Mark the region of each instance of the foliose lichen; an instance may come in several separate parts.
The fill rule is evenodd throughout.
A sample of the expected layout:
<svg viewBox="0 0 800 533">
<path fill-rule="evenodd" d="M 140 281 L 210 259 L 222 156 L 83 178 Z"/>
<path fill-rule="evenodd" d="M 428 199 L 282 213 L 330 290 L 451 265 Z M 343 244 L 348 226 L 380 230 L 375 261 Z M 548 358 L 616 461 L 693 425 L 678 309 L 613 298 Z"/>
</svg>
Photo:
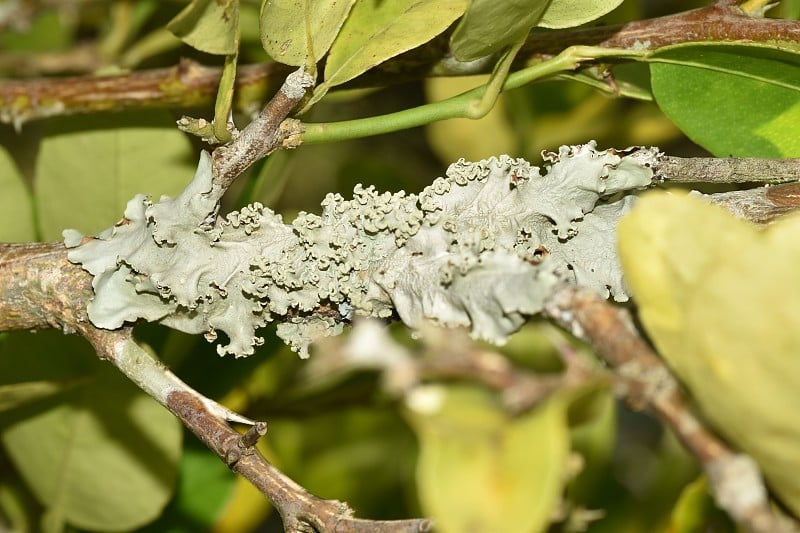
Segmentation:
<svg viewBox="0 0 800 533">
<path fill-rule="evenodd" d="M 330 193 L 322 203 L 322 214 L 301 213 L 290 225 L 259 203 L 222 217 L 214 216 L 219 206 L 205 194 L 211 190 L 211 158 L 203 152 L 193 182 L 177 197 L 153 203 L 141 194 L 129 201 L 121 222 L 91 240 L 71 229 L 64 232 L 70 259 L 92 273 L 95 296 L 87 311 L 97 327 L 112 329 L 140 319 L 162 323 L 189 333 L 204 333 L 209 340 L 216 339 L 218 330 L 227 334 L 228 344 L 218 344 L 218 353 L 246 356 L 264 341 L 256 331 L 272 320 L 280 320 L 278 334 L 304 357 L 313 339 L 339 333 L 351 316 L 398 317 L 413 329 L 430 320 L 445 326 L 467 326 L 475 337 L 501 344 L 531 315 L 541 311 L 544 300 L 555 285 L 564 280 L 597 289 L 619 301 L 628 299 L 616 255 L 615 228 L 620 217 L 629 210 L 635 197 L 630 192 L 650 185 L 653 175 L 650 166 L 660 155 L 654 147 L 599 151 L 593 143 L 561 147 L 557 153 L 546 153 L 544 174 L 527 162 L 504 155 L 473 163 L 460 160 L 419 194 L 384 193 L 357 185 L 350 200 Z"/>
</svg>

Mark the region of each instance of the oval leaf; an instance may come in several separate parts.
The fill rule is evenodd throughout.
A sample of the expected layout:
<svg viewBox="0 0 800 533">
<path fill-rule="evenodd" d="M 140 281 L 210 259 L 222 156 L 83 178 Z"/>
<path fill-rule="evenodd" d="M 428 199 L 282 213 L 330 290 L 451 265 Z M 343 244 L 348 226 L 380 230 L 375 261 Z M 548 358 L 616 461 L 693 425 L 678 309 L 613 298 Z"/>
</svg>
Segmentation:
<svg viewBox="0 0 800 533">
<path fill-rule="evenodd" d="M 569 446 L 564 397 L 556 396 L 529 414 L 514 419 L 504 413 L 490 393 L 475 387 L 436 385 L 416 390 L 409 399 L 409 417 L 420 441 L 417 480 L 420 499 L 424 512 L 435 520 L 438 530 L 447 533 L 465 533 L 473 531 L 542 531 L 549 523 L 554 509 L 560 500 L 565 477 L 564 472 Z"/>
<path fill-rule="evenodd" d="M 696 400 L 703 414 L 726 439 L 757 460 L 770 487 L 793 512 L 800 515 L 800 454 L 796 453 L 800 436 L 800 420 L 796 415 L 800 399 L 800 278 L 796 272 L 800 256 L 800 216 L 786 217 L 762 232 L 713 205 L 694 198 L 660 194 L 645 196 L 619 226 L 620 255 L 627 281 L 634 294 L 644 326 L 656 346 Z"/>
<path fill-rule="evenodd" d="M 170 413 L 141 391 L 112 366 L 98 360 L 87 343 L 76 337 L 65 337 L 59 333 L 51 331 L 34 334 L 16 334 L 8 339 L 0 352 L 0 375 L 5 383 L 36 379 L 59 380 L 83 378 L 84 382 L 54 397 L 25 406 L 3 415 L 0 439 L 16 468 L 37 497 L 47 508 L 47 521 L 53 525 L 69 523 L 76 527 L 99 531 L 125 531 L 144 525 L 158 516 L 172 495 L 176 479 L 182 439 L 181 425 Z"/>
<path fill-rule="evenodd" d="M 315 64 L 327 53 L 348 15 L 355 0 L 265 0 L 262 5 L 260 30 L 262 44 L 265 50 L 276 62 L 296 66 Z"/>
<path fill-rule="evenodd" d="M 500 2 L 493 0 L 473 0 L 451 38 L 450 47 L 455 57 L 462 61 L 474 60 L 502 50 L 508 46 L 523 39 L 540 20 L 550 0 L 511 0 Z"/>
<path fill-rule="evenodd" d="M 800 157 L 800 54 L 775 47 L 751 44 L 696 43 L 669 47 L 656 51 L 651 58 L 651 76 L 653 95 L 664 113 L 694 141 L 718 156 L 781 158 L 779 157 Z"/>
<path fill-rule="evenodd" d="M 325 80 L 328 87 L 336 86 L 352 79 L 384 61 L 427 42 L 448 28 L 453 21 L 463 14 L 468 0 L 394 0 L 390 2 L 381 0 L 361 0 L 356 5 L 333 45 L 325 69 Z"/>
<path fill-rule="evenodd" d="M 231 55 L 237 53 L 239 40 L 239 0 L 194 0 L 167 24 L 167 29 L 191 47 L 210 54 Z"/>
<path fill-rule="evenodd" d="M 25 242 L 34 240 L 35 236 L 32 203 L 30 194 L 25 184 L 24 179 L 6 148 L 0 145 L 0 242 Z"/>
<path fill-rule="evenodd" d="M 167 113 L 146 113 L 138 112 L 134 115 L 116 116 L 112 125 L 102 116 L 71 118 L 57 123 L 43 140 L 36 164 L 34 188 L 38 204 L 38 215 L 42 237 L 47 240 L 60 240 L 62 229 L 74 228 L 86 234 L 93 234 L 110 226 L 120 219 L 127 203 L 137 193 L 151 194 L 156 198 L 163 194 L 174 196 L 178 194 L 193 175 L 191 147 L 186 136 L 175 128 L 173 119 Z"/>
<path fill-rule="evenodd" d="M 546 28 L 558 29 L 578 26 L 597 19 L 613 10 L 621 4 L 623 0 L 552 0 L 544 12 L 538 26 Z"/>
</svg>

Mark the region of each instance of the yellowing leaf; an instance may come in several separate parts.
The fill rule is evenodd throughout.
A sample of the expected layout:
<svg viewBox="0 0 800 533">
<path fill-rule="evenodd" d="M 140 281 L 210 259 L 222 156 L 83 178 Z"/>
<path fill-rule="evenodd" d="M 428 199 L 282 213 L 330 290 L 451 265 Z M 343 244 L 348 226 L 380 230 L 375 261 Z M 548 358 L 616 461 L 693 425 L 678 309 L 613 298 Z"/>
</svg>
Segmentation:
<svg viewBox="0 0 800 533">
<path fill-rule="evenodd" d="M 409 417 L 420 441 L 417 481 L 421 503 L 425 514 L 433 518 L 439 531 L 446 533 L 466 533 L 476 531 L 540 531 L 546 527 L 563 489 L 565 465 L 569 448 L 566 418 L 567 396 L 556 396 L 532 412 L 517 418 L 507 416 L 488 392 L 474 387 L 436 385 L 416 390 L 409 399 Z"/>
<path fill-rule="evenodd" d="M 194 0 L 167 24 L 167 29 L 191 47 L 210 54 L 231 55 L 237 53 L 239 41 L 239 0 Z"/>
<path fill-rule="evenodd" d="M 326 54 L 348 15 L 355 0 L 263 0 L 261 12 L 261 39 L 264 49 L 275 61 L 294 66 L 313 65 Z"/>
<path fill-rule="evenodd" d="M 695 198 L 656 194 L 644 196 L 631 214 L 619 226 L 620 255 L 627 282 L 635 297 L 644 326 L 659 351 L 696 399 L 703 414 L 724 437 L 757 460 L 771 489 L 793 512 L 800 515 L 800 452 L 800 418 L 796 415 L 800 399 L 800 277 L 797 267 L 800 262 L 800 216 L 785 217 L 763 232 L 718 208 Z"/>
</svg>

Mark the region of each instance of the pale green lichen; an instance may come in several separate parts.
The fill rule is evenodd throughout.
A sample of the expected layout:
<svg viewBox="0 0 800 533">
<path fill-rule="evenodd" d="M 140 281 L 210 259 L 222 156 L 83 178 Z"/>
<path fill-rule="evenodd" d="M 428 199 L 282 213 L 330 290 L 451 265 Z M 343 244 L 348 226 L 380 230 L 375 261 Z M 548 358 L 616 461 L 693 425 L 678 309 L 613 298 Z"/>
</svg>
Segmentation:
<svg viewBox="0 0 800 533">
<path fill-rule="evenodd" d="M 139 319 L 156 321 L 190 333 L 204 333 L 212 341 L 220 330 L 228 336 L 229 344 L 217 346 L 220 354 L 248 355 L 264 340 L 255 333 L 268 322 L 280 319 L 278 334 L 304 357 L 313 339 L 341 332 L 343 323 L 353 315 L 383 317 L 396 315 L 413 329 L 430 320 L 445 326 L 468 326 L 474 336 L 500 344 L 530 316 L 540 311 L 549 291 L 562 279 L 594 288 L 622 301 L 627 298 L 615 250 L 615 225 L 634 200 L 628 192 L 650 185 L 658 150 L 638 148 L 621 151 L 598 151 L 593 142 L 545 154 L 545 175 L 524 160 L 502 156 L 474 163 L 459 161 L 420 194 L 382 193 L 358 185 L 351 200 L 330 193 L 323 202 L 321 215 L 302 213 L 288 226 L 278 215 L 258 203 L 222 218 L 216 216 L 218 206 L 204 194 L 211 190 L 211 159 L 203 153 L 194 180 L 180 196 L 152 203 L 141 194 L 129 202 L 122 222 L 82 245 L 80 233 L 64 232 L 70 258 L 94 275 L 95 297 L 87 310 L 95 326 L 112 329 Z"/>
</svg>

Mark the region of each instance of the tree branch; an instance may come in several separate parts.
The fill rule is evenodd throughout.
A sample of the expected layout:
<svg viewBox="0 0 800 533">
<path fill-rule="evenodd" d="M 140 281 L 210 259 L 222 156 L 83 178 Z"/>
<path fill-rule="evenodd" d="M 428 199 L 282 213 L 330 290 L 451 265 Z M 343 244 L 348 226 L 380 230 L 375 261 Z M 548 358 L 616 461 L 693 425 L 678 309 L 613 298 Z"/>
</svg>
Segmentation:
<svg viewBox="0 0 800 533">
<path fill-rule="evenodd" d="M 18 128 L 28 121 L 56 116 L 136 109 L 177 107 L 182 108 L 211 105 L 214 101 L 221 75 L 221 69 L 202 65 L 190 60 L 183 60 L 175 67 L 138 71 L 127 74 L 104 76 L 78 76 L 59 78 L 42 78 L 30 80 L 12 80 L 0 82 L 0 122 L 13 124 Z M 247 109 L 264 101 L 266 96 L 275 90 L 279 82 L 290 72 L 290 68 L 276 63 L 240 66 L 235 81 L 235 103 L 238 109 Z"/>
<path fill-rule="evenodd" d="M 530 35 L 521 53 L 526 56 L 553 55 L 569 45 L 587 45 L 611 48 L 634 48 L 651 50 L 670 45 L 688 42 L 717 41 L 728 42 L 755 42 L 800 41 L 800 21 L 762 18 L 748 15 L 731 2 L 717 2 L 709 6 L 672 15 L 616 25 L 588 27 L 568 30 L 535 32 Z"/>
<path fill-rule="evenodd" d="M 617 376 L 621 394 L 636 409 L 650 409 L 671 428 L 689 451 L 699 460 L 708 476 L 717 504 L 748 530 L 758 533 L 772 533 L 797 531 L 797 525 L 785 521 L 773 512 L 757 465 L 751 458 L 736 453 L 705 427 L 703 422 L 693 412 L 675 379 L 663 363 L 638 334 L 626 312 L 613 306 L 593 291 L 579 287 L 565 286 L 550 297 L 545 309 L 545 314 L 577 337 L 590 343 L 598 356 L 614 369 Z"/>
</svg>

